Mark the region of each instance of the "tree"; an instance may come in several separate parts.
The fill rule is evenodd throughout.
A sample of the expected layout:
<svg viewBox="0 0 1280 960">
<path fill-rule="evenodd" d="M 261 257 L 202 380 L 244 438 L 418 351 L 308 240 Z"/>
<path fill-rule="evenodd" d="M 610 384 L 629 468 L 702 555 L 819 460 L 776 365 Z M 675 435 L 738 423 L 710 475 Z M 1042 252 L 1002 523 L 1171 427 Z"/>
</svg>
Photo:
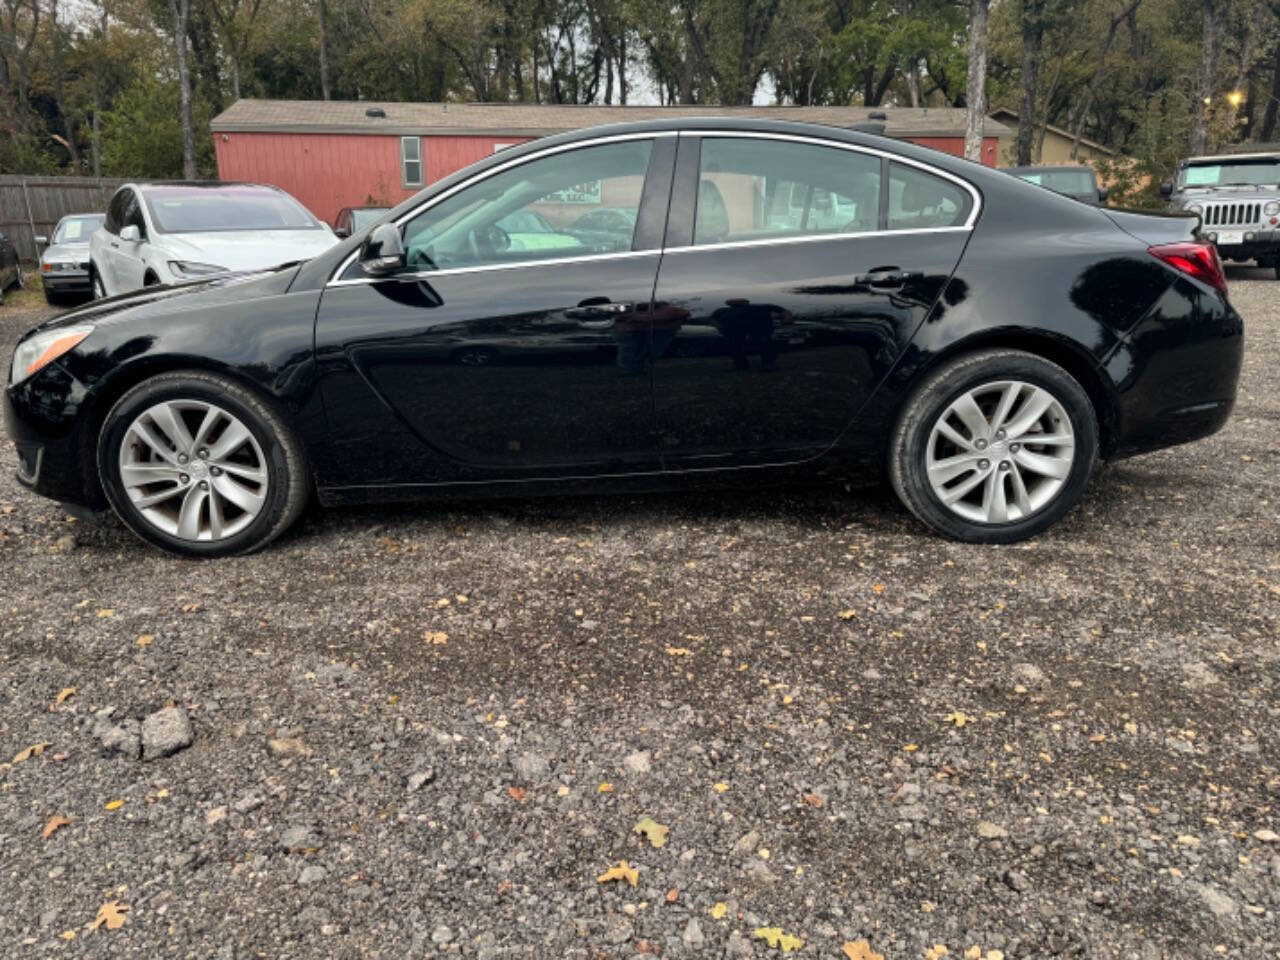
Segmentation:
<svg viewBox="0 0 1280 960">
<path fill-rule="evenodd" d="M 966 114 L 964 154 L 967 159 L 981 161 L 982 145 L 987 103 L 986 86 L 988 39 L 988 17 L 990 0 L 970 0 L 968 56 L 968 67 L 966 89 Z"/>
<path fill-rule="evenodd" d="M 188 38 L 187 34 L 190 12 L 190 0 L 169 0 L 169 9 L 172 20 L 172 33 L 176 57 L 179 91 L 179 119 L 181 130 L 182 154 L 182 174 L 185 180 L 196 179 L 195 139 L 192 100 L 192 88 L 188 57 Z"/>
</svg>

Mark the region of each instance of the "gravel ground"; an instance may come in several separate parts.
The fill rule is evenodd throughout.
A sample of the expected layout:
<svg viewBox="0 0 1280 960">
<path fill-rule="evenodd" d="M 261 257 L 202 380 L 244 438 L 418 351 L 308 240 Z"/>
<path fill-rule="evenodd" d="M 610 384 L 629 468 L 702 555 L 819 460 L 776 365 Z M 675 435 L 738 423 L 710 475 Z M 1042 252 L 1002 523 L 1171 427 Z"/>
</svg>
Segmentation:
<svg viewBox="0 0 1280 960">
<path fill-rule="evenodd" d="M 773 956 L 792 944 L 767 929 L 802 940 L 798 956 L 863 957 L 860 939 L 889 960 L 947 957 L 1254 958 L 1280 957 L 1280 490 L 1279 286 L 1261 271 L 1233 270 L 1231 295 L 1247 321 L 1248 351 L 1237 414 L 1224 432 L 1206 441 L 1102 468 L 1081 507 L 1041 539 L 1015 547 L 966 547 L 929 536 L 884 492 L 858 496 L 831 490 L 496 502 L 316 513 L 259 556 L 203 564 L 177 561 L 143 545 L 113 520 L 82 524 L 16 485 L 12 447 L 0 448 L 0 685 L 0 760 L 42 743 L 43 752 L 0 765 L 0 949 L 4 956 L 569 958 Z M 29 295 L 0 309 L 0 357 L 40 314 Z M 128 905 L 123 926 L 90 930 L 102 905 Z M 635 882 L 598 880 L 623 860 Z"/>
</svg>

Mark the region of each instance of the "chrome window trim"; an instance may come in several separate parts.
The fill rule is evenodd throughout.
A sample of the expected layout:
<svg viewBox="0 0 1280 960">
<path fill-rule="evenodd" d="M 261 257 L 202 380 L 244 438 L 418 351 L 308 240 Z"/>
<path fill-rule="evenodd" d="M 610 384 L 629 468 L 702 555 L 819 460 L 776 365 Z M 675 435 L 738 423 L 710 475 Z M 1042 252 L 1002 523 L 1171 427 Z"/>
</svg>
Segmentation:
<svg viewBox="0 0 1280 960">
<path fill-rule="evenodd" d="M 677 136 L 719 137 L 769 139 L 815 144 L 881 157 L 915 167 L 959 185 L 971 194 L 973 205 L 965 224 L 957 226 L 815 234 L 689 245 L 535 260 L 509 264 L 488 264 L 403 274 L 387 277 L 357 277 L 346 280 L 338 279 L 356 259 L 360 249 L 353 250 L 331 274 L 325 286 L 349 286 L 396 280 L 415 281 L 456 274 L 636 257 L 647 255 L 770 245 L 854 239 L 878 236 L 907 235 L 971 231 L 982 207 L 982 194 L 965 179 L 925 163 L 883 149 L 846 143 L 806 134 L 784 134 L 761 131 L 729 130 L 666 130 L 605 136 L 551 147 L 503 163 L 465 180 L 393 221 L 398 227 L 458 192 L 518 165 L 571 150 L 615 142 Z"/>
</svg>

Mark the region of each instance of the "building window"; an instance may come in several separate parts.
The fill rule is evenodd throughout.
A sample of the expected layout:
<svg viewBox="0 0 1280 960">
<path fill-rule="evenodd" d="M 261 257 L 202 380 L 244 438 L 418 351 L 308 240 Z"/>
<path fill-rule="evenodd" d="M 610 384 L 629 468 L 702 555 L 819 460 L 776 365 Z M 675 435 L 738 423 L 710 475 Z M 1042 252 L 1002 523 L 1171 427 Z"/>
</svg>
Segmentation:
<svg viewBox="0 0 1280 960">
<path fill-rule="evenodd" d="M 400 137 L 401 148 L 402 182 L 405 187 L 418 186 L 423 186 L 423 175 L 421 151 L 421 138 L 414 136 Z"/>
</svg>

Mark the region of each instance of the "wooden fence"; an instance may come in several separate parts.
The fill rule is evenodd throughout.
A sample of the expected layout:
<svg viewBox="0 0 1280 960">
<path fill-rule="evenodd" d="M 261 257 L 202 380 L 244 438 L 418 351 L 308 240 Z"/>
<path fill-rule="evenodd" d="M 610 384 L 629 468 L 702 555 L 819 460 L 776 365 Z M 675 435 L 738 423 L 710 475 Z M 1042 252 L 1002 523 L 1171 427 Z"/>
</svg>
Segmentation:
<svg viewBox="0 0 1280 960">
<path fill-rule="evenodd" d="M 27 177 L 12 175 L 0 175 L 0 230 L 8 237 L 23 260 L 34 260 L 39 254 L 35 241 L 37 235 L 50 236 L 60 217 L 68 214 L 104 212 L 113 193 L 126 179 L 75 177 Z"/>
</svg>

